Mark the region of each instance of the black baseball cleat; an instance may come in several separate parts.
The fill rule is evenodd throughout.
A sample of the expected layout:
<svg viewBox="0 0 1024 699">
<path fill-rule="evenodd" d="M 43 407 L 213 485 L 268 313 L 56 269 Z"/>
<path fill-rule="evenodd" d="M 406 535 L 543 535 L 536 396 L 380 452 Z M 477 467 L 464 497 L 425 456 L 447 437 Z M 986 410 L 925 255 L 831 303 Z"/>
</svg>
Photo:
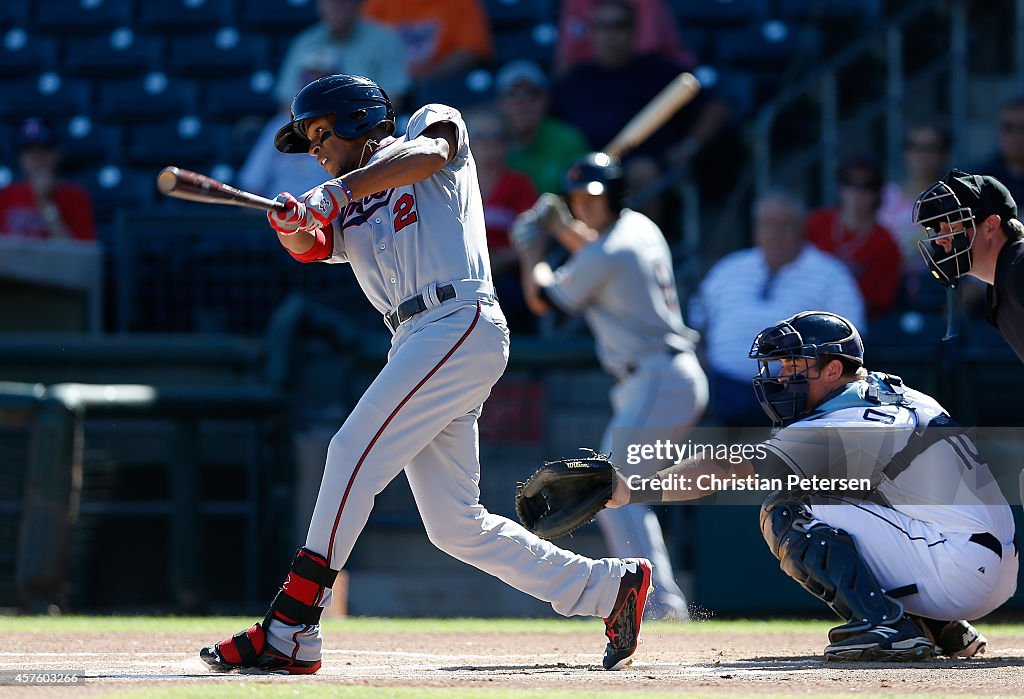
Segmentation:
<svg viewBox="0 0 1024 699">
<path fill-rule="evenodd" d="M 296 674 L 314 674 L 321 668 L 321 661 L 305 661 L 294 659 L 279 651 L 266 642 L 265 632 L 258 622 L 248 629 L 218 643 L 202 648 L 200 652 L 200 659 L 216 672 L 227 672 L 238 670 L 243 673 Z"/>
<path fill-rule="evenodd" d="M 958 658 L 966 658 L 985 653 L 987 645 L 987 639 L 971 624 L 967 620 L 945 621 L 937 620 L 921 617 L 911 616 L 935 644 L 935 654 Z"/>
<path fill-rule="evenodd" d="M 607 670 L 618 670 L 629 664 L 638 644 L 640 627 L 648 596 L 653 590 L 651 582 L 653 565 L 646 559 L 625 559 L 626 572 L 622 579 L 616 600 L 609 617 L 604 619 L 608 641 L 603 658 L 603 667 Z"/>
<path fill-rule="evenodd" d="M 832 629 L 829 633 L 830 644 L 824 649 L 824 658 L 828 661 L 894 661 L 898 662 L 928 660 L 934 655 L 934 644 L 915 622 L 906 616 L 902 616 L 897 622 L 890 624 L 880 624 L 861 631 L 849 631 L 849 624 Z"/>
</svg>

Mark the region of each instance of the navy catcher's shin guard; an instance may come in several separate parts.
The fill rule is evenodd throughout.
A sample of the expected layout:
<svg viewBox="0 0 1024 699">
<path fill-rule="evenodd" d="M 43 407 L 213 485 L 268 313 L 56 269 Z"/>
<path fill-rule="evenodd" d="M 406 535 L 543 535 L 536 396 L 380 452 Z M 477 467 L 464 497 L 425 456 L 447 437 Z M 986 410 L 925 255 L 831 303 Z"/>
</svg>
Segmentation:
<svg viewBox="0 0 1024 699">
<path fill-rule="evenodd" d="M 847 623 L 830 633 L 830 639 L 834 641 L 879 625 L 897 623 L 905 613 L 901 603 L 886 595 L 857 549 L 854 539 L 845 531 L 822 524 L 810 526 L 813 518 L 803 502 L 795 499 L 769 498 L 762 507 L 760 518 L 762 532 L 773 554 L 779 559 L 781 569 L 813 595 L 824 601 Z"/>
</svg>

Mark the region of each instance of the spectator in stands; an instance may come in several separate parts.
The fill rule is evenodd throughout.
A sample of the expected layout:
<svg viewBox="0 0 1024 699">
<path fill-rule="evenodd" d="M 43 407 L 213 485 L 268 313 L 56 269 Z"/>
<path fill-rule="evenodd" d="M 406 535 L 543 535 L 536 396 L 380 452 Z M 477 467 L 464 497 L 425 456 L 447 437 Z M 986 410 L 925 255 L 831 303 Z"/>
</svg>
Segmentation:
<svg viewBox="0 0 1024 699">
<path fill-rule="evenodd" d="M 561 191 L 563 175 L 571 163 L 589 150 L 586 140 L 575 127 L 548 115 L 549 97 L 548 93 L 549 83 L 544 71 L 535 63 L 523 59 L 507 63 L 496 75 L 497 105 L 504 119 L 509 136 L 508 162 L 510 166 L 529 175 L 539 192 L 557 193 Z"/>
<path fill-rule="evenodd" d="M 625 124 L 667 84 L 689 66 L 652 54 L 641 55 L 635 51 L 636 17 L 633 5 L 625 0 L 599 0 L 593 12 L 593 38 L 594 60 L 578 65 L 557 81 L 552 90 L 553 113 L 581 130 L 594 150 L 602 149 Z M 694 162 L 694 172 L 705 195 L 714 197 L 723 193 L 722 188 L 735 180 L 738 154 L 727 155 L 725 148 L 732 154 L 739 138 L 729 138 L 731 119 L 728 104 L 706 89 L 681 110 L 670 122 L 637 148 L 624 162 L 628 188 L 638 194 L 657 179 L 666 168 Z M 659 197 L 640 208 L 665 228 L 664 202 Z"/>
<path fill-rule="evenodd" d="M 864 324 L 864 305 L 855 281 L 845 266 L 838 260 L 806 242 L 804 236 L 806 212 L 802 201 L 789 192 L 774 191 L 758 199 L 753 210 L 755 247 L 735 252 L 723 258 L 710 269 L 690 302 L 689 322 L 703 335 L 703 364 L 708 374 L 711 392 L 710 410 L 723 424 L 736 427 L 767 426 L 768 422 L 751 388 L 750 338 L 766 327 L 812 306 L 842 315 L 861 328 Z"/>
<path fill-rule="evenodd" d="M 488 247 L 494 284 L 511 331 L 534 332 L 536 327 L 535 317 L 526 306 L 520 279 L 519 256 L 509 239 L 509 228 L 517 215 L 531 207 L 538 197 L 538 192 L 530 178 L 525 174 L 510 168 L 506 163 L 507 137 L 502 117 L 493 110 L 479 109 L 465 114 L 483 202 Z"/>
<path fill-rule="evenodd" d="M 882 190 L 881 204 L 876 218 L 880 224 L 890 230 L 900 247 L 906 281 L 916 289 L 921 274 L 927 274 L 927 269 L 918 251 L 917 242 L 921 237 L 921 228 L 914 224 L 912 212 L 917 195 L 932 184 L 942 178 L 947 169 L 951 143 L 949 131 L 942 125 L 928 122 L 914 125 L 907 129 L 903 142 L 903 176 L 901 180 L 887 183 Z"/>
<path fill-rule="evenodd" d="M 401 105 L 411 84 L 404 57 L 401 37 L 391 27 L 359 16 L 363 0 L 317 0 L 321 20 L 295 37 L 286 53 L 275 86 L 275 93 L 282 110 L 269 120 L 254 142 L 250 154 L 239 173 L 238 182 L 242 188 L 270 197 L 284 191 L 302 193 L 324 182 L 323 171 L 314 158 L 291 158 L 274 148 L 274 136 L 282 124 L 290 120 L 289 109 L 292 97 L 305 85 L 323 76 L 342 72 L 369 76 L 386 91 L 394 104 Z"/>
<path fill-rule="evenodd" d="M 79 185 L 57 179 L 60 156 L 56 135 L 52 126 L 41 118 L 29 118 L 24 121 L 19 129 L 18 152 L 19 165 L 24 178 L 0 190 L 0 234 L 34 238 L 95 240 L 96 232 L 91 199 L 87 190 Z"/>
<path fill-rule="evenodd" d="M 394 26 L 402 38 L 410 72 L 418 80 L 432 80 L 458 75 L 492 59 L 493 42 L 486 14 L 480 0 L 446 0 L 442 3 L 435 0 L 368 0 L 363 9 L 364 16 Z"/>
<path fill-rule="evenodd" d="M 1024 201 L 1024 95 L 1020 95 L 1004 103 L 998 112 L 998 151 L 987 161 L 975 167 L 970 171 L 994 177 L 1002 183 L 1009 190 L 1015 201 Z"/>
<path fill-rule="evenodd" d="M 694 65 L 697 61 L 696 56 L 680 40 L 677 24 L 665 0 L 629 0 L 635 9 L 636 23 L 635 50 L 636 54 L 657 54 L 684 65 Z M 558 39 L 556 46 L 556 74 L 564 74 L 575 65 L 593 60 L 592 27 L 594 10 L 601 0 L 563 0 L 560 13 Z"/>
<path fill-rule="evenodd" d="M 847 265 L 859 285 L 865 304 L 868 318 L 876 318 L 891 309 L 898 299 L 902 261 L 899 247 L 892 233 L 878 222 L 877 215 L 881 203 L 882 173 L 875 163 L 865 157 L 855 157 L 844 163 L 838 171 L 839 197 L 838 206 L 816 210 L 808 217 L 806 235 L 808 240 L 822 250 L 833 255 Z"/>
</svg>

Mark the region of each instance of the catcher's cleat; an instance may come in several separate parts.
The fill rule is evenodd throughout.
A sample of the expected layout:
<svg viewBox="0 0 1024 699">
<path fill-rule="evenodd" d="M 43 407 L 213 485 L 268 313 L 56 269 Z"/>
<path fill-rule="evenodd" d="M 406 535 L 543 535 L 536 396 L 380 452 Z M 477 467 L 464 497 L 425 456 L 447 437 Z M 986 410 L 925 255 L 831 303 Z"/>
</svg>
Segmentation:
<svg viewBox="0 0 1024 699">
<path fill-rule="evenodd" d="M 964 658 L 984 654 L 987 646 L 987 639 L 971 624 L 967 620 L 943 621 L 911 616 L 935 644 L 935 653 L 949 657 Z"/>
<path fill-rule="evenodd" d="M 202 648 L 200 652 L 200 659 L 216 672 L 228 672 L 234 670 L 245 672 L 280 674 L 314 674 L 321 668 L 321 660 L 305 661 L 294 659 L 278 651 L 267 642 L 262 626 L 258 623 L 247 629 L 218 643 Z"/>
<path fill-rule="evenodd" d="M 603 667 L 607 670 L 618 670 L 631 663 L 631 657 L 636 651 L 643 614 L 648 596 L 653 590 L 651 582 L 652 574 L 652 564 L 646 559 L 625 559 L 626 572 L 621 581 L 619 591 L 614 605 L 609 617 L 604 619 L 608 641 L 603 658 Z"/>
<path fill-rule="evenodd" d="M 879 624 L 863 631 L 852 633 L 848 632 L 849 624 L 832 629 L 829 633 L 830 644 L 824 650 L 824 660 L 849 661 L 917 661 L 930 659 L 934 653 L 934 644 L 913 620 L 905 616 L 892 624 Z"/>
</svg>

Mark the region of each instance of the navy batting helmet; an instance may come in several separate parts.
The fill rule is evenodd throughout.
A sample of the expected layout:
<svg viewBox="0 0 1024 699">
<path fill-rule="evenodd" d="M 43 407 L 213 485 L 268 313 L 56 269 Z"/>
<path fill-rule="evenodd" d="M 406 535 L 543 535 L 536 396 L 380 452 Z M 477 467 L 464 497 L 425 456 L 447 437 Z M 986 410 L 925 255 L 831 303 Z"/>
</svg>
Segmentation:
<svg viewBox="0 0 1024 699">
<path fill-rule="evenodd" d="M 298 92 L 291 105 L 291 121 L 278 131 L 275 138 L 275 148 L 284 153 L 307 153 L 311 144 L 302 128 L 302 122 L 308 119 L 333 114 L 337 116 L 332 130 L 336 136 L 346 139 L 355 139 L 369 132 L 380 123 L 386 123 L 391 134 L 395 129 L 395 114 L 390 99 L 381 87 L 368 78 L 356 75 L 339 74 L 324 77 L 309 83 Z"/>
<path fill-rule="evenodd" d="M 625 205 L 625 191 L 623 171 L 619 161 L 610 155 L 598 151 L 581 157 L 572 164 L 567 171 L 563 184 L 564 192 L 584 191 L 591 195 L 607 194 L 609 203 L 612 209 L 618 211 Z"/>
<path fill-rule="evenodd" d="M 820 372 L 821 364 L 818 360 L 823 355 L 843 361 L 844 365 L 851 368 L 863 367 L 864 361 L 864 345 L 859 333 L 850 321 L 836 314 L 823 311 L 804 311 L 758 333 L 748 356 L 758 361 L 759 371 L 753 382 L 755 393 L 763 409 L 776 426 L 785 426 L 808 412 L 808 380 L 819 375 L 809 376 L 811 370 Z M 809 361 L 782 365 L 780 360 L 791 360 L 804 359 Z"/>
</svg>

